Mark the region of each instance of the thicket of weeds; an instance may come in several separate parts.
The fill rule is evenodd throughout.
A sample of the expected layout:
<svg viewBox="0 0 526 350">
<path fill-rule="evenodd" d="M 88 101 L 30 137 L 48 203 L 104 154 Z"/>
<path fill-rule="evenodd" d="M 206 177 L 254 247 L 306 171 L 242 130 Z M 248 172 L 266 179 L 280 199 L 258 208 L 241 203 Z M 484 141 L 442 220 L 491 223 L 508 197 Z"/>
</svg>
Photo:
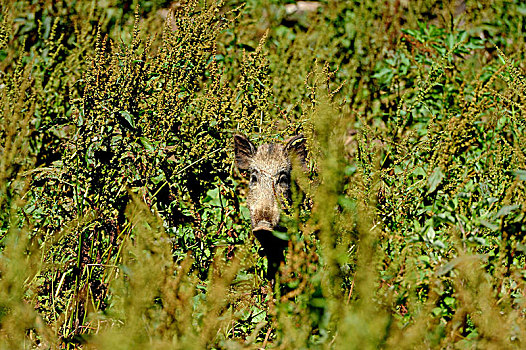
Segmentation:
<svg viewBox="0 0 526 350">
<path fill-rule="evenodd" d="M 66 2 L 28 0 L 2 3 L 0 31 L 0 347 L 9 348 L 197 348 L 523 348 L 526 341 L 525 314 L 526 147 L 524 49 L 526 6 L 520 1 L 319 1 L 315 11 L 290 14 L 291 1 L 268 0 L 228 1 Z M 294 210 L 282 216 L 290 242 L 279 285 L 273 286 L 263 278 L 266 264 L 251 233 L 248 212 L 244 205 L 247 180 L 233 166 L 232 134 L 244 133 L 256 142 L 277 142 L 300 132 L 307 136 L 309 170 L 294 169 Z"/>
</svg>

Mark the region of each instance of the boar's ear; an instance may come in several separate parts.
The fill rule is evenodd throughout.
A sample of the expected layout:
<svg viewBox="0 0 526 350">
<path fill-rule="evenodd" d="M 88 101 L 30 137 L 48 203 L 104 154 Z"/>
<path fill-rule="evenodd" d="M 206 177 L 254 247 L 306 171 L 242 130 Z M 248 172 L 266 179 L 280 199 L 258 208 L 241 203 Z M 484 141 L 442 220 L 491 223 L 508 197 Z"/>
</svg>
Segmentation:
<svg viewBox="0 0 526 350">
<path fill-rule="evenodd" d="M 292 137 L 286 141 L 285 149 L 290 155 L 295 154 L 298 158 L 301 164 L 305 169 L 306 165 L 306 160 L 307 152 L 305 142 L 305 137 L 301 134 L 296 136 Z"/>
<path fill-rule="evenodd" d="M 242 135 L 236 134 L 234 137 L 234 144 L 235 158 L 236 164 L 239 170 L 243 171 L 249 168 L 251 158 L 255 155 L 256 151 L 254 146 L 248 139 L 248 138 Z"/>
</svg>

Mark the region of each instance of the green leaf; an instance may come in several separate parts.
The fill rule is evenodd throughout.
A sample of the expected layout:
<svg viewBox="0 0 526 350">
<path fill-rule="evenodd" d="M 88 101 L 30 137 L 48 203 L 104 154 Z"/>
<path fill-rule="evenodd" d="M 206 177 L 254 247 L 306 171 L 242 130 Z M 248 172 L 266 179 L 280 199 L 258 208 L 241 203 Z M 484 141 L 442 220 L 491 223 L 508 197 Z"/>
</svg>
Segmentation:
<svg viewBox="0 0 526 350">
<path fill-rule="evenodd" d="M 436 235 L 436 233 L 433 227 L 434 226 L 429 226 L 425 232 L 424 237 L 427 241 L 432 242 L 433 242 L 434 239 Z"/>
<path fill-rule="evenodd" d="M 210 190 L 206 193 L 206 196 L 204 200 L 203 199 L 203 203 L 210 203 L 211 205 L 220 206 L 221 206 L 220 195 L 219 188 L 215 188 Z"/>
<path fill-rule="evenodd" d="M 254 308 L 256 312 L 252 319 L 252 323 L 259 323 L 265 321 L 266 317 L 266 313 L 265 310 L 262 310 L 256 307 L 257 308 Z"/>
<path fill-rule="evenodd" d="M 141 143 L 145 148 L 147 150 L 153 153 L 154 149 L 152 145 L 148 139 L 144 137 L 140 137 L 139 139 Z"/>
<path fill-rule="evenodd" d="M 456 299 L 452 297 L 445 297 L 444 299 L 444 303 L 448 306 L 454 306 L 455 301 Z"/>
<path fill-rule="evenodd" d="M 444 177 L 444 175 L 439 167 L 436 167 L 433 171 L 428 180 L 428 185 L 429 189 L 427 193 L 428 194 L 432 193 L 436 190 L 437 186 L 441 183 Z"/>
<path fill-rule="evenodd" d="M 448 273 L 454 269 L 457 263 L 458 262 L 454 260 L 452 261 L 447 263 L 441 266 L 437 271 L 437 276 L 442 276 Z"/>
<path fill-rule="evenodd" d="M 494 224 L 482 219 L 479 220 L 479 221 L 481 225 L 482 225 L 494 231 L 498 229 L 499 227 L 498 225 Z"/>
<path fill-rule="evenodd" d="M 435 307 L 434 309 L 433 307 L 432 314 L 436 317 L 437 317 L 441 315 L 442 313 L 442 309 L 439 307 Z"/>
<path fill-rule="evenodd" d="M 120 115 L 126 120 L 131 128 L 135 128 L 135 124 L 133 118 L 133 117 L 129 112 L 125 111 L 119 111 Z"/>
<path fill-rule="evenodd" d="M 446 249 L 446 246 L 442 241 L 438 240 L 434 240 L 433 243 L 434 246 L 439 249 Z"/>
<path fill-rule="evenodd" d="M 163 172 L 162 172 L 158 174 L 158 175 L 151 178 L 152 182 L 156 185 L 160 183 L 161 181 L 165 181 L 165 176 Z"/>
<path fill-rule="evenodd" d="M 526 181 L 526 170 L 518 169 L 519 170 L 514 170 L 513 173 L 517 178 L 517 179 L 522 181 Z"/>
<path fill-rule="evenodd" d="M 338 201 L 338 203 L 343 209 L 353 211 L 351 210 L 355 210 L 357 205 L 356 201 L 347 197 L 343 196 L 339 196 Z"/>
<path fill-rule="evenodd" d="M 272 234 L 276 237 L 282 240 L 289 240 L 289 236 L 288 235 L 286 232 L 277 231 L 273 231 Z"/>
<path fill-rule="evenodd" d="M 423 262 L 427 265 L 431 264 L 430 263 L 430 259 L 429 256 L 425 255 L 422 255 L 418 257 L 418 261 L 419 260 Z"/>
<path fill-rule="evenodd" d="M 418 167 L 413 170 L 412 175 L 425 177 L 427 175 L 425 171 L 422 167 Z"/>
<path fill-rule="evenodd" d="M 507 205 L 505 206 L 504 206 L 499 210 L 495 216 L 497 218 L 504 216 L 505 216 L 518 209 L 519 207 L 520 209 L 520 205 Z"/>
<path fill-rule="evenodd" d="M 249 209 L 245 206 L 240 206 L 240 208 L 241 216 L 246 220 L 250 219 L 250 213 Z"/>
<path fill-rule="evenodd" d="M 480 245 L 484 246 L 486 245 L 486 241 L 485 238 L 476 236 L 474 236 L 467 239 L 471 242 L 474 242 Z"/>
</svg>

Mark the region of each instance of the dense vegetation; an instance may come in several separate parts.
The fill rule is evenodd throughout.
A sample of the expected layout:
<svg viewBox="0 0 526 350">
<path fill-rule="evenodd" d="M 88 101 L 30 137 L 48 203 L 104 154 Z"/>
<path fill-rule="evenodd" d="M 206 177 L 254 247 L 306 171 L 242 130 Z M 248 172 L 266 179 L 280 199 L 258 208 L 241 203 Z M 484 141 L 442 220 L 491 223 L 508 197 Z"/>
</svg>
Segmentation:
<svg viewBox="0 0 526 350">
<path fill-rule="evenodd" d="M 0 23 L 0 348 L 128 349 L 137 348 L 226 349 L 257 348 L 523 348 L 526 343 L 526 80 L 524 74 L 526 6 L 521 0 L 507 1 L 319 1 L 310 11 L 293 11 L 294 0 L 162 1 L 2 1 Z M 282 216 L 290 242 L 280 281 L 273 287 L 264 277 L 266 261 L 250 232 L 249 214 L 243 203 L 248 181 L 233 165 L 232 134 L 247 134 L 256 143 L 277 142 L 303 132 L 309 151 L 309 171 L 294 170 L 294 210 Z"/>
</svg>

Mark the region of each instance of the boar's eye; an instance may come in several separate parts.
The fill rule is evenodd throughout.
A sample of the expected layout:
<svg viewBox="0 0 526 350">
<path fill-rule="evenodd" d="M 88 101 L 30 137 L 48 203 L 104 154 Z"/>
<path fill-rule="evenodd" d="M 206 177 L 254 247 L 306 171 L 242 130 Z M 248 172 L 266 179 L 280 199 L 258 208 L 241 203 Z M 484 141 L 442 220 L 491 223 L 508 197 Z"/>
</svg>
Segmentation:
<svg viewBox="0 0 526 350">
<path fill-rule="evenodd" d="M 288 174 L 283 172 L 282 174 L 281 172 L 278 178 L 278 184 L 279 184 L 283 186 L 288 186 L 290 181 Z"/>
<path fill-rule="evenodd" d="M 252 171 L 251 175 L 250 176 L 250 184 L 255 184 L 258 180 L 258 175 L 256 171 Z"/>
</svg>

